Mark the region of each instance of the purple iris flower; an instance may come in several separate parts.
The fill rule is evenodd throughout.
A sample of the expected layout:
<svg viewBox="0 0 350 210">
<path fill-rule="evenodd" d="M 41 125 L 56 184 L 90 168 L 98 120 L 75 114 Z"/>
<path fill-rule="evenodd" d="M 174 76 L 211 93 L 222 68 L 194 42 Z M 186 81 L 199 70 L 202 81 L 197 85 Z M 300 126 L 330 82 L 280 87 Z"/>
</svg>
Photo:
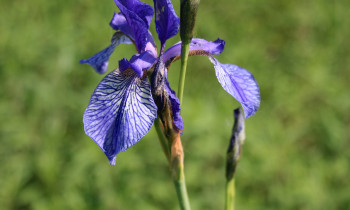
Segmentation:
<svg viewBox="0 0 350 210">
<path fill-rule="evenodd" d="M 88 63 L 99 73 L 106 73 L 108 62 L 110 56 L 119 44 L 134 44 L 138 52 L 128 60 L 124 58 L 119 61 L 119 68 L 113 71 L 103 78 L 93 93 L 83 119 L 86 134 L 91 137 L 107 156 L 111 165 L 115 165 L 117 153 L 124 151 L 136 143 L 147 134 L 157 116 L 157 107 L 151 93 L 151 87 L 147 77 L 147 71 L 151 69 L 168 68 L 172 62 L 180 58 L 181 48 L 181 42 L 164 51 L 166 40 L 176 35 L 179 29 L 179 19 L 174 10 L 170 0 L 154 0 L 156 30 L 161 44 L 159 55 L 153 38 L 149 30 L 150 23 L 154 12 L 151 6 L 137 0 L 114 0 L 121 13 L 115 13 L 109 25 L 117 32 L 113 35 L 110 46 L 88 59 L 81 60 L 81 63 Z M 190 55 L 206 55 L 214 65 L 217 77 L 223 88 L 237 100 L 241 103 L 245 113 L 245 118 L 255 114 L 260 104 L 260 93 L 259 88 L 252 74 L 243 68 L 229 64 L 222 64 L 212 56 L 223 52 L 225 41 L 218 39 L 213 42 L 202 39 L 193 39 L 190 46 Z M 180 103 L 174 91 L 170 88 L 165 70 L 163 76 L 165 88 L 170 99 L 173 113 L 174 123 L 177 129 L 183 130 L 183 123 L 180 114 Z"/>
</svg>

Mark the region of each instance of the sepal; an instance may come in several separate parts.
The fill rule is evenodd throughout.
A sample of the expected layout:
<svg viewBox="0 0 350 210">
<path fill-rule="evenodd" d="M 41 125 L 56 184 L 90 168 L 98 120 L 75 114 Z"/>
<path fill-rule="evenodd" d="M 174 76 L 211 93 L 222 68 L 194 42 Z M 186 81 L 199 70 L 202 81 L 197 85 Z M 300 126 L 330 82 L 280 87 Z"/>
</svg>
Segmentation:
<svg viewBox="0 0 350 210">
<path fill-rule="evenodd" d="M 149 84 L 147 78 L 141 79 L 137 76 L 135 72 L 129 70 L 121 73 L 118 69 L 110 73 L 102 80 L 93 93 L 88 106 L 85 111 L 83 120 L 85 132 L 102 150 L 106 155 L 111 165 L 115 164 L 116 155 L 120 152 L 124 151 L 136 143 L 148 133 L 152 126 L 154 121 L 157 116 L 157 108 L 153 100 Z"/>
<path fill-rule="evenodd" d="M 203 39 L 195 38 L 191 40 L 191 42 L 189 51 L 189 55 L 214 55 L 221 54 L 224 49 L 225 43 L 225 41 L 218 38 L 217 40 L 213 41 L 208 41 Z M 179 59 L 181 54 L 181 42 L 177 43 L 167 50 L 165 52 L 163 56 L 163 62 L 167 64 L 173 61 L 173 59 Z"/>
<path fill-rule="evenodd" d="M 216 70 L 216 75 L 219 81 L 223 88 L 239 102 L 240 102 L 244 110 L 245 118 L 248 118 L 256 113 L 260 105 L 260 92 L 259 87 L 253 75 L 247 70 L 236 65 L 228 64 L 222 64 L 216 59 L 212 56 L 209 56 L 210 61 L 214 64 L 215 72 Z"/>
</svg>

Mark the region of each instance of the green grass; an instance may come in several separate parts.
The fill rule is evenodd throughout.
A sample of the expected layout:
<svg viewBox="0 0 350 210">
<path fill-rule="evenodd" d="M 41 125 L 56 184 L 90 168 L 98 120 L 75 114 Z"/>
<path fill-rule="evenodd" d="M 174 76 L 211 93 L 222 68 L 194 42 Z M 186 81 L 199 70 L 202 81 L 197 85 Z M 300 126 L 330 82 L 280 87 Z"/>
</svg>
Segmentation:
<svg viewBox="0 0 350 210">
<path fill-rule="evenodd" d="M 1 80 L 0 97 L 0 209 L 164 209 L 179 209 L 166 160 L 153 130 L 136 145 L 119 155 L 115 167 L 110 166 L 104 154 L 83 131 L 82 116 L 94 89 L 103 76 L 98 75 L 87 65 L 80 65 L 79 60 L 90 56 L 107 46 L 113 32 L 107 24 L 117 8 L 111 0 L 95 1 L 46 1 L 42 0 L 22 1 L 5 1 L 0 1 L 0 76 Z M 197 18 L 196 37 L 214 40 L 219 37 L 226 41 L 226 48 L 222 55 L 216 56 L 222 63 L 233 63 L 248 69 L 253 73 L 261 88 L 261 106 L 257 114 L 246 121 L 247 138 L 236 177 L 237 209 L 243 210 L 260 209 L 350 209 L 350 97 L 349 92 L 350 22 L 348 16 L 349 3 L 345 1 L 253 1 L 240 1 L 218 0 L 201 2 Z M 222 89 L 216 78 L 212 65 L 206 57 L 190 57 L 184 95 L 183 114 L 185 129 L 182 139 L 184 147 L 187 184 L 193 209 L 224 209 L 224 160 L 233 121 L 232 112 L 239 104 Z M 124 57 L 129 58 L 134 52 L 133 46 L 119 46 L 110 63 L 110 70 L 117 67 L 118 60 Z M 172 65 L 169 75 L 171 85 L 176 91 L 180 66 L 178 62 Z M 177 36 L 168 41 L 167 47 L 180 40 Z M 179 15 L 179 1 L 174 1 L 176 11 Z M 150 28 L 155 36 L 154 23 Z"/>
</svg>

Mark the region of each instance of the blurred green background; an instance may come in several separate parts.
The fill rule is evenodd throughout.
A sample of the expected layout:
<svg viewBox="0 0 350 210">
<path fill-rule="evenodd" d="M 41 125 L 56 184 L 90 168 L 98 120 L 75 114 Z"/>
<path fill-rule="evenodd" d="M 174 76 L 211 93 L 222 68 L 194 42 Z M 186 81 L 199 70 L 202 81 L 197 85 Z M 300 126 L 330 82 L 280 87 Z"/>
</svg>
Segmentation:
<svg viewBox="0 0 350 210">
<path fill-rule="evenodd" d="M 80 65 L 79 60 L 90 56 L 107 46 L 113 33 L 108 24 L 114 11 L 119 11 L 112 0 L 64 0 L 58 1 L 36 0 L 27 1 L 15 0 L 0 0 L 0 120 L 0 209 L 109 209 L 178 209 L 177 200 L 166 161 L 153 128 L 145 138 L 126 152 L 119 154 L 115 168 L 110 166 L 104 154 L 84 132 L 82 120 L 83 113 L 94 89 L 103 76 L 97 74 L 87 65 Z M 350 1 L 301 1 L 255 0 L 241 1 L 218 0 L 201 2 L 197 18 L 196 37 L 214 40 L 219 37 L 227 41 L 224 53 L 216 57 L 223 63 L 233 63 L 244 67 L 253 73 L 261 88 L 261 106 L 256 115 L 246 120 L 247 138 L 236 178 L 237 196 L 237 209 L 350 209 L 350 95 L 349 91 L 350 65 L 350 20 L 348 14 Z M 224 160 L 233 121 L 232 110 L 240 105 L 222 89 L 216 78 L 212 65 L 206 57 L 190 57 L 183 108 L 185 130 L 182 139 L 184 147 L 187 184 L 193 209 L 224 209 Z M 134 47 L 124 45 L 118 47 L 110 62 L 109 71 L 117 67 L 118 60 L 124 57 L 129 58 L 134 52 Z M 169 78 L 173 89 L 177 90 L 179 67 L 178 62 L 172 65 Z M 177 35 L 166 43 L 168 47 L 180 40 Z M 174 1 L 175 9 L 179 15 L 179 1 Z M 155 36 L 154 22 L 150 28 Z"/>
</svg>

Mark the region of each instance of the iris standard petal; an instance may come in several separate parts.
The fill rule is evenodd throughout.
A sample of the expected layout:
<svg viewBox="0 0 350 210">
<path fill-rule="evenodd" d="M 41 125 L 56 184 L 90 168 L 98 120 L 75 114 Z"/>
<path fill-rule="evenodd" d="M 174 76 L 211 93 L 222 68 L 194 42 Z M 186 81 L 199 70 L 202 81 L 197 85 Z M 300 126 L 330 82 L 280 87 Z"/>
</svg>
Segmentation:
<svg viewBox="0 0 350 210">
<path fill-rule="evenodd" d="M 170 0 L 154 0 L 155 16 L 156 30 L 158 34 L 158 36 L 162 46 L 165 44 L 166 40 L 177 34 L 180 26 L 180 21 L 174 10 L 173 6 Z"/>
<path fill-rule="evenodd" d="M 139 16 L 144 22 L 147 26 L 147 28 L 149 28 L 153 15 L 154 12 L 152 7 L 149 5 L 145 3 L 138 0 L 114 0 L 116 4 L 123 14 L 124 12 L 124 8 L 125 8 L 130 11 L 131 11 Z M 123 6 L 122 8 L 119 6 Z"/>
<path fill-rule="evenodd" d="M 127 35 L 131 38 L 134 39 L 133 35 L 132 30 L 129 25 L 127 21 L 126 20 L 125 16 L 121 13 L 114 13 L 114 15 L 111 21 L 110 22 L 110 26 L 115 30 L 119 30 L 126 34 Z"/>
<path fill-rule="evenodd" d="M 215 54 L 219 54 L 224 50 L 225 42 L 225 41 L 218 38 L 218 39 L 213 42 L 202 39 L 195 38 L 191 40 L 190 49 L 189 55 L 204 55 Z M 166 51 L 163 56 L 163 62 L 167 63 L 179 59 L 181 54 L 181 42 L 178 42 Z"/>
<path fill-rule="evenodd" d="M 84 114 L 84 128 L 87 135 L 93 139 L 106 155 L 108 157 L 110 164 L 114 165 L 117 153 L 124 151 L 136 143 L 147 134 L 151 128 L 156 117 L 157 108 L 153 100 L 149 84 L 147 78 L 142 80 L 132 71 L 126 71 L 122 73 L 115 69 L 102 80 L 93 93 L 88 106 Z"/>
<path fill-rule="evenodd" d="M 129 68 L 133 69 L 137 74 L 140 77 L 144 76 L 143 75 L 144 70 L 146 70 L 153 66 L 156 60 L 156 57 L 149 51 L 142 52 L 144 53 L 133 55 L 129 62 L 126 58 L 125 60 L 125 58 L 119 61 L 119 70 L 122 72 Z"/>
<path fill-rule="evenodd" d="M 235 65 L 229 64 L 222 64 L 216 59 L 212 56 L 209 56 L 210 61 L 214 64 L 215 72 L 216 70 L 216 75 L 220 83 L 224 89 L 238 101 L 240 102 L 244 110 L 245 118 L 247 118 L 255 114 L 258 109 L 260 105 L 260 92 L 259 87 L 255 79 L 251 73 L 245 69 Z"/>
<path fill-rule="evenodd" d="M 84 59 L 80 60 L 80 64 L 82 64 L 86 63 L 93 67 L 97 73 L 103 74 L 107 71 L 108 63 L 110 55 L 112 54 L 117 46 L 121 44 L 130 44 L 134 43 L 122 32 L 118 32 L 113 35 L 111 42 L 111 45 L 106 48 L 100 52 L 88 59 Z"/>
<path fill-rule="evenodd" d="M 137 0 L 114 0 L 119 9 L 126 19 L 131 29 L 138 52 L 141 53 L 147 50 L 152 50 L 148 49 L 152 44 L 154 49 L 155 47 L 153 38 L 148 31 L 149 25 L 148 21 L 150 16 L 151 12 L 153 17 L 153 9 L 148 5 Z"/>
</svg>

